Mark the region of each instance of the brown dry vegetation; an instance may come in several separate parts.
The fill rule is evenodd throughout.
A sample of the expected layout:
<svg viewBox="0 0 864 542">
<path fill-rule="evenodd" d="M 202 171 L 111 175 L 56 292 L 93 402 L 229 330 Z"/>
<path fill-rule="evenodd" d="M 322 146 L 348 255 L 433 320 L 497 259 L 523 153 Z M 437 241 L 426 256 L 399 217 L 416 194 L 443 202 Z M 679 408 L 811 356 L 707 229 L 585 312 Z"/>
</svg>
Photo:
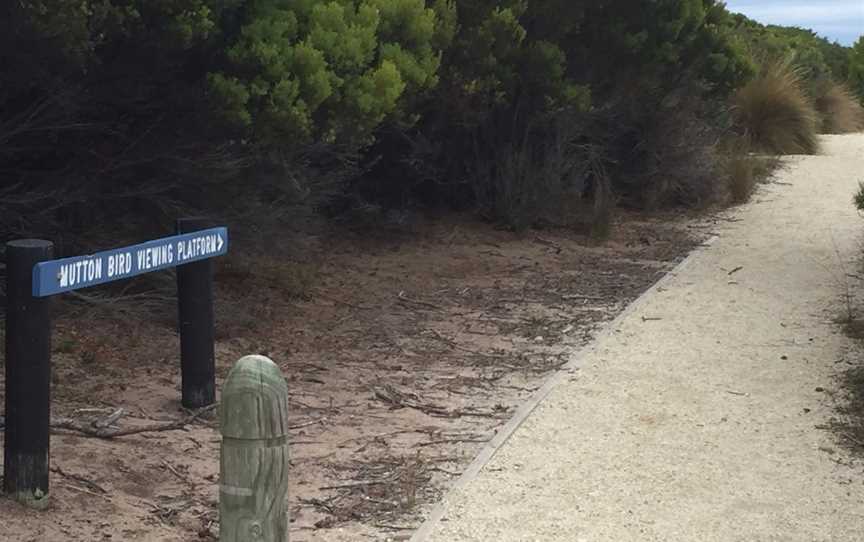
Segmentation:
<svg viewBox="0 0 864 542">
<path fill-rule="evenodd" d="M 759 75 L 735 92 L 733 113 L 739 128 L 751 142 L 753 150 L 777 155 L 788 154 L 816 154 L 820 148 L 817 135 L 818 115 L 804 89 L 802 78 L 798 71 L 787 63 L 780 62 L 767 65 Z"/>
<path fill-rule="evenodd" d="M 725 159 L 729 204 L 740 204 L 748 202 L 759 184 L 768 181 L 780 164 L 778 157 L 772 156 L 757 155 L 750 153 L 741 152 L 730 153 Z"/>
<path fill-rule="evenodd" d="M 864 130 L 864 110 L 857 98 L 846 86 L 835 83 L 829 83 L 821 94 L 813 102 L 821 118 L 821 133 L 830 134 L 840 134 L 858 132 Z"/>
</svg>

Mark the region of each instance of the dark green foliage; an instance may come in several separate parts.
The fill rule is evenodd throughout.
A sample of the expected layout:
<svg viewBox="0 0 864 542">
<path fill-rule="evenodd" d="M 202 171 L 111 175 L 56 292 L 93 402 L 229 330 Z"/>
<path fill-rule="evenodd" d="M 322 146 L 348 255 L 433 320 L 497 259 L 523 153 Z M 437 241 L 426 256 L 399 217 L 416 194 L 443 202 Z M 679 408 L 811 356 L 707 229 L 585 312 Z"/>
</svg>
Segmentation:
<svg viewBox="0 0 864 542">
<path fill-rule="evenodd" d="M 380 161 L 363 186 L 377 188 L 383 183 L 403 201 L 413 195 L 446 194 L 443 199 L 475 204 L 488 216 L 515 226 L 585 222 L 585 216 L 562 217 L 563 209 L 584 215 L 579 209 L 614 188 L 625 201 L 649 203 L 704 201 L 711 188 L 694 188 L 706 175 L 690 175 L 699 163 L 673 164 L 676 160 L 698 160 L 695 146 L 688 144 L 683 152 L 673 151 L 674 143 L 666 146 L 672 132 L 683 141 L 709 143 L 701 134 L 708 128 L 701 105 L 686 110 L 697 117 L 686 120 L 672 114 L 682 98 L 681 88 L 695 93 L 689 104 L 719 100 L 749 76 L 754 68 L 731 37 L 726 9 L 712 0 L 664 0 L 653 2 L 557 0 L 519 1 L 469 0 L 457 3 L 459 26 L 452 48 L 444 55 L 439 88 L 422 110 L 421 121 L 414 129 L 383 138 L 373 150 Z M 670 173 L 664 181 L 657 168 L 687 169 L 687 174 Z M 644 174 L 609 165 L 620 163 L 649 172 Z M 418 179 L 414 187 L 406 179 Z M 682 181 L 689 175 L 695 183 Z"/>
<path fill-rule="evenodd" d="M 849 77 L 849 63 L 850 49 L 816 35 L 813 31 L 795 27 L 787 27 L 772 25 L 764 25 L 740 15 L 735 15 L 731 20 L 734 34 L 747 50 L 754 62 L 764 65 L 780 62 L 790 62 L 800 75 L 807 91 L 813 93 L 821 86 L 830 81 L 843 82 Z"/>
<path fill-rule="evenodd" d="M 729 128 L 728 98 L 755 75 L 768 58 L 791 58 L 811 97 L 820 98 L 828 82 L 848 79 L 848 86 L 864 98 L 864 43 L 849 50 L 801 29 L 764 26 L 730 12 L 717 0 L 37 0 L 0 2 L 0 102 L 0 230 L 30 235 L 121 224 L 136 228 L 168 224 L 181 207 L 272 216 L 297 216 L 298 202 L 308 209 L 342 194 L 344 201 L 370 200 L 386 208 L 414 203 L 478 209 L 482 215 L 513 227 L 608 224 L 614 202 L 633 206 L 700 205 L 716 196 L 718 171 L 725 171 L 713 145 Z"/>
<path fill-rule="evenodd" d="M 5 13 L 0 18 L 0 49 L 4 58 L 0 65 L 0 164 L 3 170 L 0 188 L 5 204 L 0 220 L 0 229 L 34 234 L 64 227 L 78 229 L 109 222 L 130 223 L 143 214 L 166 219 L 169 201 L 196 182 L 220 178 L 217 171 L 232 165 L 236 159 L 225 153 L 223 141 L 207 141 L 199 127 L 203 78 L 206 62 L 216 42 L 220 3 L 202 0 L 160 1 L 57 0 L 49 2 L 3 2 Z"/>
<path fill-rule="evenodd" d="M 592 83 L 592 88 L 604 95 L 615 95 L 625 89 L 673 89 L 682 79 L 695 75 L 720 92 L 729 92 L 751 73 L 752 68 L 730 36 L 728 28 L 729 14 L 722 5 L 712 0 L 664 0 L 634 3 L 621 0 L 612 0 L 605 2 L 585 2 L 590 6 L 582 34 L 572 41 L 573 58 L 579 60 L 579 67 Z"/>
<path fill-rule="evenodd" d="M 851 89 L 859 98 L 862 104 L 864 104 L 864 35 L 862 35 L 853 46 L 849 53 L 848 76 L 848 83 Z"/>
</svg>

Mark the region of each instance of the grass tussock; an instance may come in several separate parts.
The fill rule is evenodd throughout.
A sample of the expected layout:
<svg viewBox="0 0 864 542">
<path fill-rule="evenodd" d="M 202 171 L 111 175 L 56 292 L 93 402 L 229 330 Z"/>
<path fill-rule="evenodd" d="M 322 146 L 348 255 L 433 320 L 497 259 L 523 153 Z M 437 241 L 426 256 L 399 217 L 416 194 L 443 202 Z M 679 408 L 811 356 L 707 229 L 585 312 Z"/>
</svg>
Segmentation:
<svg viewBox="0 0 864 542">
<path fill-rule="evenodd" d="M 831 82 L 826 86 L 820 96 L 815 99 L 814 104 L 821 118 L 820 132 L 827 134 L 843 134 L 864 131 L 864 109 L 855 96 L 845 85 Z"/>
<path fill-rule="evenodd" d="M 752 144 L 747 138 L 729 134 L 718 145 L 717 154 L 725 184 L 726 191 L 724 201 L 733 205 L 747 203 L 751 198 L 759 184 L 768 181 L 780 165 L 780 158 L 775 155 L 758 154 L 752 151 Z"/>
<path fill-rule="evenodd" d="M 756 187 L 756 181 L 754 161 L 753 157 L 743 154 L 730 157 L 728 165 L 728 169 L 729 193 L 731 202 L 736 204 L 745 203 L 749 200 Z"/>
<path fill-rule="evenodd" d="M 788 154 L 815 154 L 820 149 L 817 134 L 819 116 L 810 101 L 804 89 L 801 74 L 786 61 L 770 65 L 759 75 L 737 91 L 734 96 L 734 106 L 735 120 L 739 129 L 751 142 L 755 151 L 781 155 Z"/>
<path fill-rule="evenodd" d="M 740 204 L 748 202 L 759 184 L 768 181 L 780 164 L 779 158 L 772 156 L 756 155 L 743 152 L 728 155 L 726 164 L 727 184 L 730 204 Z"/>
</svg>

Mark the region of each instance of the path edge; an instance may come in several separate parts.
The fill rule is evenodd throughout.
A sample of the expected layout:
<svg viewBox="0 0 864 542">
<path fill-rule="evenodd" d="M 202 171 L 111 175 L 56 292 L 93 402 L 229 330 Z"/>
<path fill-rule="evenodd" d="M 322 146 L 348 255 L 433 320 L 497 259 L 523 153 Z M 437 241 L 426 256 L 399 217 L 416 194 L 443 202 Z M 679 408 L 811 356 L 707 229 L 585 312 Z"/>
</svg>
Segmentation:
<svg viewBox="0 0 864 542">
<path fill-rule="evenodd" d="M 435 505 L 430 513 L 407 542 L 427 542 L 438 524 L 443 518 L 446 512 L 446 503 L 449 496 L 458 492 L 475 479 L 496 454 L 541 403 L 567 376 L 580 367 L 581 362 L 590 349 L 612 334 L 622 323 L 647 302 L 648 298 L 673 279 L 690 264 L 695 257 L 708 249 L 715 243 L 720 235 L 714 234 L 691 250 L 685 257 L 628 305 L 620 314 L 606 324 L 589 343 L 576 350 L 569 361 L 546 379 L 542 386 L 531 395 L 516 411 L 513 415 L 486 444 L 480 452 L 446 492 L 441 501 Z"/>
</svg>

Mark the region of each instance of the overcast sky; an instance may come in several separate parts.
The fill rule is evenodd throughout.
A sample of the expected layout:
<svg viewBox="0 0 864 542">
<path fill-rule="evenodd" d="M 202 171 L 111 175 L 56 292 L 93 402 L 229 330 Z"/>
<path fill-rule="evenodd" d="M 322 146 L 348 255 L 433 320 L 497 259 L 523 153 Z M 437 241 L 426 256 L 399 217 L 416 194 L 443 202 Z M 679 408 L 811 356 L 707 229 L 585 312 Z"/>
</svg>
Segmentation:
<svg viewBox="0 0 864 542">
<path fill-rule="evenodd" d="M 734 12 L 739 12 L 764 24 L 774 24 L 788 26 L 795 26 L 812 29 L 818 34 L 833 41 L 837 41 L 844 45 L 851 45 L 860 35 L 864 34 L 864 0 L 726 0 L 727 7 Z"/>
</svg>

